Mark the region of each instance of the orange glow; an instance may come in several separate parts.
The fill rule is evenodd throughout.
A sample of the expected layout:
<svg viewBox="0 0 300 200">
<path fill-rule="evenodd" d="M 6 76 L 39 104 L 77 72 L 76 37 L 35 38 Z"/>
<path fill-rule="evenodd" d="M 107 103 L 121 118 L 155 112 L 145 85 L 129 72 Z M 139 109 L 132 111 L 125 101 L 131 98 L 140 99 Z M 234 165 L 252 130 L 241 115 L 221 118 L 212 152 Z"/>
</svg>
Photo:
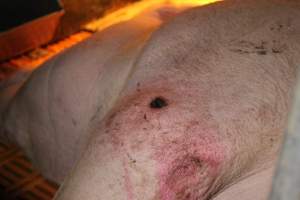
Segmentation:
<svg viewBox="0 0 300 200">
<path fill-rule="evenodd" d="M 188 7 L 192 7 L 204 5 L 222 0 L 145 0 L 135 3 L 131 4 L 111 13 L 100 19 L 89 23 L 85 26 L 86 29 L 91 30 L 102 30 L 112 25 L 122 22 L 127 21 L 140 14 L 144 11 L 150 8 L 159 8 L 159 7 L 164 5 L 171 6 L 177 8 Z"/>
<path fill-rule="evenodd" d="M 46 61 L 51 58 L 65 49 L 69 48 L 74 45 L 87 38 L 92 34 L 88 32 L 80 32 L 75 34 L 74 34 L 69 37 L 62 40 L 56 43 L 48 45 L 47 47 L 43 48 L 39 48 L 33 51 L 11 60 L 9 62 L 10 65 L 15 66 L 20 69 L 27 70 L 32 70 L 36 68 L 42 64 Z"/>
<path fill-rule="evenodd" d="M 154 9 L 164 5 L 176 8 L 184 8 L 204 5 L 218 1 L 222 0 L 144 0 L 136 3 L 133 3 L 120 9 L 110 13 L 101 18 L 96 20 L 89 23 L 84 27 L 88 30 L 96 31 L 100 31 L 108 27 L 121 22 L 127 21 L 149 9 Z M 54 44 L 51 44 L 45 47 L 37 49 L 33 51 L 23 55 L 17 58 L 9 60 L 7 64 L 13 66 L 18 69 L 29 70 L 35 69 L 46 61 L 59 53 L 65 49 L 69 48 L 74 45 L 87 38 L 91 35 L 91 33 L 84 31 L 74 34 L 69 37 Z"/>
</svg>

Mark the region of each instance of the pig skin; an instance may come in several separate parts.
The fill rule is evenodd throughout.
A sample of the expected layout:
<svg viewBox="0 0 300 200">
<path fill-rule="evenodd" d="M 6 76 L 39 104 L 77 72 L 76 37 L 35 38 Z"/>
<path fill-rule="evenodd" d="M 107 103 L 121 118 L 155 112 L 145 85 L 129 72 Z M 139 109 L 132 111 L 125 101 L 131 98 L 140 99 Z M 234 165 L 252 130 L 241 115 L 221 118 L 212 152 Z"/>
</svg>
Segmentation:
<svg viewBox="0 0 300 200">
<path fill-rule="evenodd" d="M 24 80 L 12 85 L 2 93 L 5 98 L 1 98 L 2 102 L 12 99 L 3 115 L 4 132 L 10 141 L 15 142 L 22 147 L 40 170 L 49 178 L 60 183 L 79 157 L 86 143 L 88 124 L 96 117 L 103 116 L 112 106 L 130 73 L 136 56 L 149 36 L 162 22 L 157 16 L 153 16 L 151 10 L 143 16 L 110 28 L 102 32 L 97 33 L 87 40 L 57 56 L 32 73 L 32 74 L 22 87 Z M 21 87 L 14 98 L 10 97 Z"/>
<path fill-rule="evenodd" d="M 146 16 L 149 22 L 145 23 L 143 16 L 110 28 L 55 58 L 34 73 L 19 91 L 6 111 L 3 123 L 7 137 L 12 141 L 16 141 L 28 154 L 45 175 L 55 181 L 60 182 L 68 175 L 56 197 L 57 200 L 98 199 L 123 200 L 204 200 L 251 199 L 266 200 L 285 125 L 296 78 L 297 67 L 300 63 L 300 3 L 294 0 L 230 0 L 192 9 L 179 15 L 159 28 L 163 20 L 154 15 Z M 77 160 L 79 160 L 70 173 L 68 173 Z"/>
</svg>

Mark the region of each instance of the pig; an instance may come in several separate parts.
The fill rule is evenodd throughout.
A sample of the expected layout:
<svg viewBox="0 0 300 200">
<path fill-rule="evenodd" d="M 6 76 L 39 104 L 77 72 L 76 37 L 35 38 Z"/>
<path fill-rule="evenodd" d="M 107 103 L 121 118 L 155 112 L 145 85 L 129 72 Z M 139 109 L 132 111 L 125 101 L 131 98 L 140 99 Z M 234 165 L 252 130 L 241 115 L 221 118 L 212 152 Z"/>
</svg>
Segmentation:
<svg viewBox="0 0 300 200">
<path fill-rule="evenodd" d="M 121 23 L 95 35 L 86 41 L 56 57 L 32 73 L 26 81 L 12 86 L 13 92 L 4 92 L 11 95 L 5 98 L 5 107 L 2 112 L 2 137 L 21 146 L 44 175 L 52 180 L 62 184 L 55 198 L 57 200 L 107 200 L 222 200 L 249 199 L 266 200 L 270 189 L 275 166 L 288 116 L 296 80 L 297 65 L 300 65 L 300 3 L 295 0 L 229 0 L 187 10 L 170 19 L 168 15 L 143 15 L 127 22 Z"/>
<path fill-rule="evenodd" d="M 96 117 L 104 116 L 112 107 L 130 74 L 136 58 L 144 44 L 155 29 L 172 16 L 184 8 L 177 8 L 166 5 L 162 7 L 153 6 L 149 8 L 142 14 L 127 22 L 115 25 L 102 32 L 98 32 L 84 42 L 70 49 L 46 63 L 35 71 L 20 71 L 13 77 L 2 83 L 1 101 L 2 105 L 0 109 L 3 113 L 3 133 L 7 133 L 2 139 L 16 143 L 23 148 L 36 165 L 47 177 L 55 182 L 61 182 L 79 157 L 87 142 L 89 125 Z M 45 154 L 50 155 L 45 160 Z"/>
</svg>

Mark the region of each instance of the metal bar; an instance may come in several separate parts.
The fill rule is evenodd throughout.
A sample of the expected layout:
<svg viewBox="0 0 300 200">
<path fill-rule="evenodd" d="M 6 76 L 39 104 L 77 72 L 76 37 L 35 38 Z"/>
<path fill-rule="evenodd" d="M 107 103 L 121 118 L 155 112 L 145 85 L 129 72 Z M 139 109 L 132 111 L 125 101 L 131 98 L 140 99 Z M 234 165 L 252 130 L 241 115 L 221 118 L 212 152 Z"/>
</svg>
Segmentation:
<svg viewBox="0 0 300 200">
<path fill-rule="evenodd" d="M 269 200 L 300 200 L 300 78 L 300 74 L 298 71 L 298 79 L 297 84 L 295 88 L 292 110 L 290 112 L 287 130 L 286 131 L 285 138 L 283 143 L 282 150 L 278 163 L 276 171 L 273 182 L 273 185 Z"/>
</svg>

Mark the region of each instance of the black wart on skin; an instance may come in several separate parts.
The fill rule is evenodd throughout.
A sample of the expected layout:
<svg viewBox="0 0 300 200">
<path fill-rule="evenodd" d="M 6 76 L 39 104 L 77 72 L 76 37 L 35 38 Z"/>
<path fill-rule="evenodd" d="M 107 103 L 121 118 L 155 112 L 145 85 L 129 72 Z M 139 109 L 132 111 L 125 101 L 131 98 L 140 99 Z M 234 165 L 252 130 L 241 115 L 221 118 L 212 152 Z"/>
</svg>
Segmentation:
<svg viewBox="0 0 300 200">
<path fill-rule="evenodd" d="M 151 102 L 149 106 L 151 107 L 149 108 L 156 109 L 160 109 L 168 105 L 167 101 L 162 97 L 155 97 Z"/>
</svg>

